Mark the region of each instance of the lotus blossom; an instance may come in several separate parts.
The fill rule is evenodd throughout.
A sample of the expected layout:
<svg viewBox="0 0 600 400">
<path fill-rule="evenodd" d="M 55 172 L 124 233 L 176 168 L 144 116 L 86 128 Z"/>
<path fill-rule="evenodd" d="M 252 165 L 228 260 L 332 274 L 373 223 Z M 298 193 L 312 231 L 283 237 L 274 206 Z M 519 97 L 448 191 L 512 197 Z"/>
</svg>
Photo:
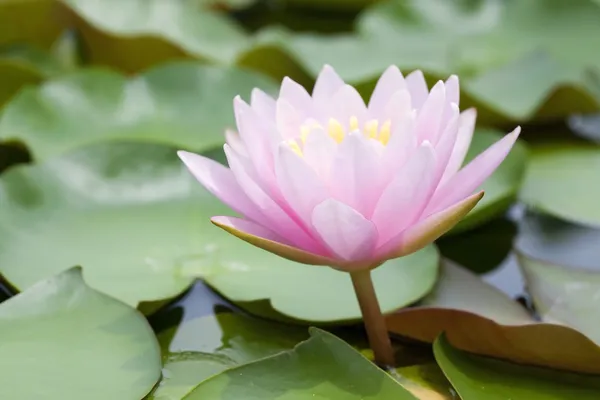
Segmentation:
<svg viewBox="0 0 600 400">
<path fill-rule="evenodd" d="M 519 127 L 504 137 L 468 164 L 461 168 L 472 138 L 476 116 L 475 109 L 459 112 L 459 82 L 456 76 L 437 82 L 429 92 L 422 72 L 417 70 L 404 77 L 396 66 L 389 67 L 380 78 L 367 106 L 356 90 L 341 79 L 331 67 L 325 66 L 319 75 L 311 95 L 301 86 L 288 78 L 284 79 L 276 99 L 257 89 L 252 92 L 250 105 L 237 96 L 234 105 L 238 133 L 227 131 L 225 149 L 229 168 L 205 157 L 182 151 L 178 153 L 193 175 L 213 194 L 242 216 L 216 216 L 211 219 L 214 224 L 250 243 L 286 258 L 307 264 L 326 265 L 349 272 L 372 269 L 387 260 L 415 252 L 436 239 L 451 228 L 474 207 L 484 194 L 477 189 L 505 158 L 519 135 Z"/>
</svg>

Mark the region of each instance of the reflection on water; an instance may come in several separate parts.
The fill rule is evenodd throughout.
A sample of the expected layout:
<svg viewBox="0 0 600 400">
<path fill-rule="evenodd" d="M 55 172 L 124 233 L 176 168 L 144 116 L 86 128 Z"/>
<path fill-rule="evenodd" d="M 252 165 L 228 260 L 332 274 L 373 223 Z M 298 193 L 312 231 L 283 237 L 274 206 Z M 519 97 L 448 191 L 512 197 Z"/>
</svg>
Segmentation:
<svg viewBox="0 0 600 400">
<path fill-rule="evenodd" d="M 511 297 L 516 299 L 524 296 L 524 280 L 518 265 L 515 255 L 511 252 L 497 268 L 489 272 L 482 275 L 482 277 L 485 281 L 503 291 Z"/>
<path fill-rule="evenodd" d="M 519 227 L 520 233 L 516 243 L 516 247 L 531 257 L 557 264 L 588 269 L 600 272 L 600 229 L 582 226 L 544 215 L 528 212 L 521 221 Z"/>
</svg>

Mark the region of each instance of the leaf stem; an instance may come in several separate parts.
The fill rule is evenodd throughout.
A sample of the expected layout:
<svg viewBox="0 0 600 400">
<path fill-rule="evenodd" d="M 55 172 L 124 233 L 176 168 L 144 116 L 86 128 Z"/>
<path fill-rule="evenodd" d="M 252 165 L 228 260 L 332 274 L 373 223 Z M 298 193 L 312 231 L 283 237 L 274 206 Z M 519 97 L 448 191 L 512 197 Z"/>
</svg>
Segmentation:
<svg viewBox="0 0 600 400">
<path fill-rule="evenodd" d="M 395 362 L 394 354 L 391 342 L 375 291 L 371 277 L 371 270 L 362 270 L 350 273 L 357 298 L 359 303 L 369 342 L 375 358 L 375 362 L 382 367 L 389 367 L 394 366 Z"/>
</svg>

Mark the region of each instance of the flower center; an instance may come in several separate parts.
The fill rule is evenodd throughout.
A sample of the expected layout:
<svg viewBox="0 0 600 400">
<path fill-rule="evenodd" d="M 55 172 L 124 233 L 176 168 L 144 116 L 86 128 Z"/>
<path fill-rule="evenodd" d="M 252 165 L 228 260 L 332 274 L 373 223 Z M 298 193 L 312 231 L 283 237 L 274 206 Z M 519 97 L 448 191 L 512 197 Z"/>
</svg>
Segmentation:
<svg viewBox="0 0 600 400">
<path fill-rule="evenodd" d="M 391 121 L 387 120 L 380 126 L 379 120 L 374 119 L 367 121 L 363 124 L 362 129 L 356 116 L 351 116 L 348 125 L 348 130 L 336 119 L 330 117 L 326 130 L 318 121 L 312 120 L 302 125 L 299 139 L 292 139 L 288 140 L 288 144 L 292 150 L 303 157 L 303 148 L 308 137 L 315 128 L 324 129 L 328 135 L 338 143 L 342 142 L 348 132 L 359 131 L 366 137 L 381 142 L 384 146 L 388 143 L 391 133 Z"/>
</svg>

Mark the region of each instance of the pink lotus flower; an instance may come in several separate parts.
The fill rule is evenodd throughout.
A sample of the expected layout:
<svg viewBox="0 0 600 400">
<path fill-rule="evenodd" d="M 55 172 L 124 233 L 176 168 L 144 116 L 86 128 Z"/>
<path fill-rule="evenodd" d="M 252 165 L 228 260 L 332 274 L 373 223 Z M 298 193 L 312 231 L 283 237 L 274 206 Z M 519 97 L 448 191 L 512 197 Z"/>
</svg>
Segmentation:
<svg viewBox="0 0 600 400">
<path fill-rule="evenodd" d="M 344 83 L 331 67 L 325 66 L 319 75 L 311 97 L 304 88 L 288 78 L 284 79 L 277 100 L 255 88 L 249 105 L 238 97 L 233 101 L 239 134 L 228 131 L 225 151 L 230 168 L 204 157 L 182 151 L 177 153 L 197 179 L 211 192 L 243 217 L 216 216 L 211 219 L 214 224 L 250 243 L 286 258 L 307 264 L 326 265 L 349 272 L 374 268 L 386 260 L 415 252 L 436 239 L 451 228 L 475 206 L 484 193 L 473 193 L 505 158 L 518 136 L 519 127 L 460 169 L 472 138 L 476 115 L 474 108 L 459 113 L 459 85 L 457 76 L 438 82 L 429 92 L 421 71 L 414 71 L 405 78 L 396 67 L 389 67 L 379 80 L 367 106 L 354 88 Z"/>
</svg>

